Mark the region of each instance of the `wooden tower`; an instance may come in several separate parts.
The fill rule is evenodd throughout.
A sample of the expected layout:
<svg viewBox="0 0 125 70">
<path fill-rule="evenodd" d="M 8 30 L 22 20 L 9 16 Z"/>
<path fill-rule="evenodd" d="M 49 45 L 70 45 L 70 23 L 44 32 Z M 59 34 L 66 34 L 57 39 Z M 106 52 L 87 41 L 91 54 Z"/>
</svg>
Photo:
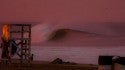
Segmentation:
<svg viewBox="0 0 125 70">
<path fill-rule="evenodd" d="M 26 62 L 30 63 L 31 52 L 30 54 L 31 50 L 31 24 L 10 24 L 10 37 L 11 41 L 12 39 L 16 41 L 17 42 L 21 42 L 20 45 L 16 46 L 18 47 L 18 51 L 17 52 L 20 58 L 22 64 L 23 63 L 28 63 Z"/>
</svg>

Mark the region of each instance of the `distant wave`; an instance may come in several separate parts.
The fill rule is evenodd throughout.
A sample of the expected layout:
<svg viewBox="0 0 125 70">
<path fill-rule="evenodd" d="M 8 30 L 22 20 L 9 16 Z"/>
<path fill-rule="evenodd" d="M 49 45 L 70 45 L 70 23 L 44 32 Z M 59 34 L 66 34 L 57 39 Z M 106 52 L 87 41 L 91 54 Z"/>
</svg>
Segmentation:
<svg viewBox="0 0 125 70">
<path fill-rule="evenodd" d="M 55 40 L 60 39 L 64 37 L 69 33 L 72 32 L 74 32 L 79 33 L 77 32 L 81 33 L 86 34 L 93 36 L 98 36 L 100 34 L 86 32 L 84 31 L 77 30 L 69 29 L 56 29 L 58 30 L 54 30 L 49 36 L 48 39 L 51 40 Z"/>
</svg>

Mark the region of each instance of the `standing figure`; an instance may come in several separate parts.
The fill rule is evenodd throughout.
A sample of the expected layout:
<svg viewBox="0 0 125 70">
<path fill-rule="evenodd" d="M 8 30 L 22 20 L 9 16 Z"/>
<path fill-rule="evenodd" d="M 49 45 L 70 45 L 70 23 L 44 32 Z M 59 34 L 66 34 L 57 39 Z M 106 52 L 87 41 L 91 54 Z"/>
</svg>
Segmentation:
<svg viewBox="0 0 125 70">
<path fill-rule="evenodd" d="M 3 59 L 10 59 L 9 53 L 10 41 L 6 41 L 3 37 L 2 40 L 1 46 L 2 50 L 2 54 L 1 57 Z"/>
</svg>

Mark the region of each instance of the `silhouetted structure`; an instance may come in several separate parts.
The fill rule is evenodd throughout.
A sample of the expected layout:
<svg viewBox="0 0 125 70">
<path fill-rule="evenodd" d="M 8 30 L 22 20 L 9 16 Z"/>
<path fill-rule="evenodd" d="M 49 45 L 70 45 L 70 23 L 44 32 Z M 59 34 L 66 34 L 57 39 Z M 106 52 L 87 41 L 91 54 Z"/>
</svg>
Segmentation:
<svg viewBox="0 0 125 70">
<path fill-rule="evenodd" d="M 30 52 L 31 50 L 30 45 L 31 47 L 31 24 L 10 24 L 10 39 L 12 39 L 21 43 L 16 46 L 19 48 L 17 52 L 17 53 L 19 56 L 21 60 L 21 63 L 28 62 L 26 61 L 30 62 L 30 57 L 31 59 L 30 55 L 31 56 Z"/>
<path fill-rule="evenodd" d="M 2 50 L 2 54 L 1 56 L 2 60 L 6 60 L 6 61 L 10 60 L 12 56 L 16 54 L 20 57 L 21 63 L 30 63 L 31 59 L 31 52 L 30 54 L 31 48 L 30 49 L 31 45 L 31 24 L 5 24 L 3 28 L 3 33 L 1 46 Z"/>
</svg>

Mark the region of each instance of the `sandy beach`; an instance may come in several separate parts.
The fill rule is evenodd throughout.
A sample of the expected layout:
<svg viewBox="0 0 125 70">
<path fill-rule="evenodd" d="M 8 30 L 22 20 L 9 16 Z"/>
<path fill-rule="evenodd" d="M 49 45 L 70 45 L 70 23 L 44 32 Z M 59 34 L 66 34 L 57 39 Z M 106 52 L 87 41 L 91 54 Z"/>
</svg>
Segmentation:
<svg viewBox="0 0 125 70">
<path fill-rule="evenodd" d="M 13 62 L 9 64 L 3 63 L 0 64 L 0 70 L 97 70 L 97 65 L 83 64 L 77 64 L 73 65 L 69 64 L 50 64 L 50 62 L 42 61 L 32 61 L 31 64 L 22 64 L 18 62 L 16 60 L 14 61 Z"/>
</svg>

